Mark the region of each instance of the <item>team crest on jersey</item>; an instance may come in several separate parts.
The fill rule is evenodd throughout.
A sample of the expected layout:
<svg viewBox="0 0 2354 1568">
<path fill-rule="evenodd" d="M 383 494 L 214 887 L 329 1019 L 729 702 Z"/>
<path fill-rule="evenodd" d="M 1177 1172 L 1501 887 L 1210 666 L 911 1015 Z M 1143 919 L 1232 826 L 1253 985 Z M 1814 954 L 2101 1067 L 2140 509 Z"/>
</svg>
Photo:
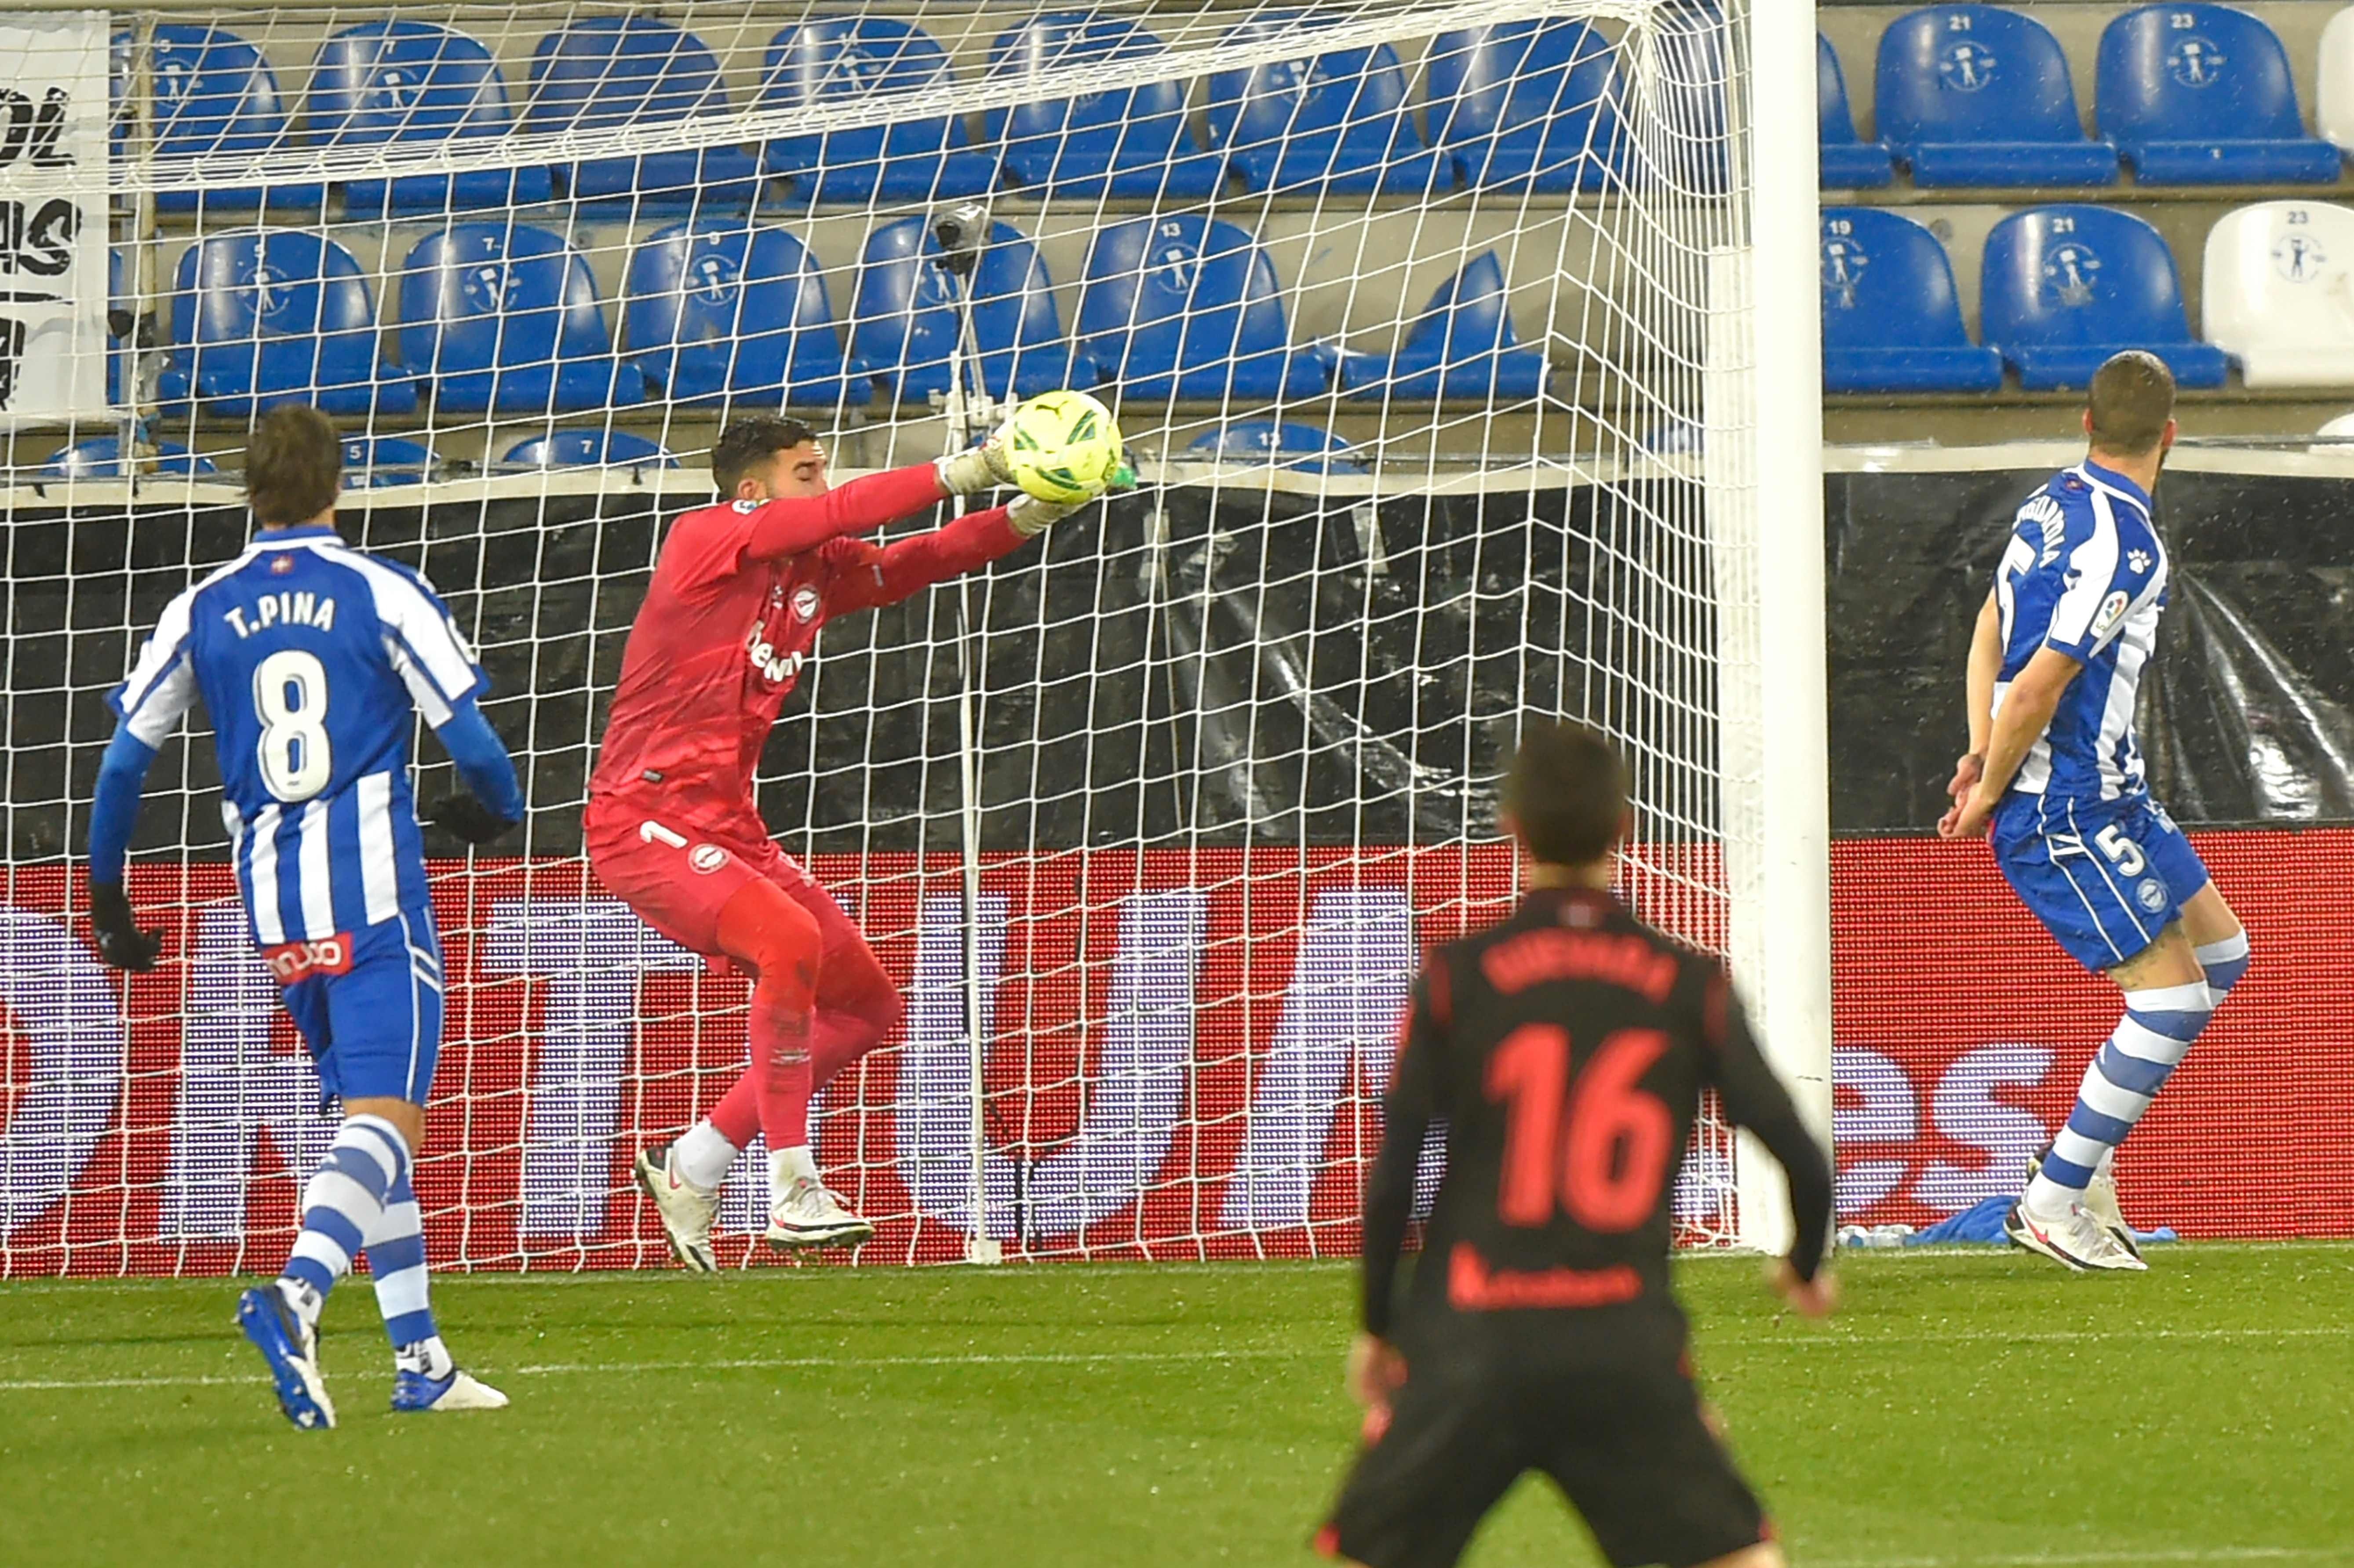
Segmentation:
<svg viewBox="0 0 2354 1568">
<path fill-rule="evenodd" d="M 2168 901 L 2168 892 L 2163 884 L 2155 878 L 2142 880 L 2137 889 L 2137 898 L 2146 912 L 2155 914 L 2162 910 Z"/>
<path fill-rule="evenodd" d="M 2122 590 L 2114 591 L 2104 599 L 2093 623 L 2092 631 L 2095 637 L 2104 635 L 2117 624 L 2126 613 L 2131 602 L 2130 597 Z"/>
<path fill-rule="evenodd" d="M 792 609 L 798 619 L 805 622 L 814 619 L 820 607 L 820 597 L 815 588 L 804 587 L 796 591 L 792 597 Z"/>
<path fill-rule="evenodd" d="M 689 863 L 695 872 L 706 874 L 715 872 L 726 863 L 726 852 L 716 844 L 703 843 L 697 845 L 689 853 Z"/>
<path fill-rule="evenodd" d="M 294 569 L 295 563 L 292 552 L 280 552 L 273 556 L 270 568 L 270 572 L 275 575 L 287 575 Z"/>
</svg>

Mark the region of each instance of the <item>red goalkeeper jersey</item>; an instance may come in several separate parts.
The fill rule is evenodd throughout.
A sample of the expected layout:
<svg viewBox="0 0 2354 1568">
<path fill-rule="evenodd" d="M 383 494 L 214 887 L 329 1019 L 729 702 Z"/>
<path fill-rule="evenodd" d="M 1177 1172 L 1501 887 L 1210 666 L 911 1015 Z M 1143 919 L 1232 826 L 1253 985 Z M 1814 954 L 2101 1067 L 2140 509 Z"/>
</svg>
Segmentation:
<svg viewBox="0 0 2354 1568">
<path fill-rule="evenodd" d="M 625 648 L 622 669 L 590 784 L 591 801 L 620 795 L 661 802 L 663 812 L 723 842 L 765 841 L 769 835 L 754 800 L 753 776 L 765 739 L 825 622 L 835 616 L 893 603 L 1002 556 L 1023 543 L 1001 508 L 968 514 L 944 528 L 883 546 L 846 536 L 927 511 L 941 500 L 933 468 L 924 465 L 855 480 L 821 497 L 727 503 L 684 514 L 673 524 Z"/>
</svg>

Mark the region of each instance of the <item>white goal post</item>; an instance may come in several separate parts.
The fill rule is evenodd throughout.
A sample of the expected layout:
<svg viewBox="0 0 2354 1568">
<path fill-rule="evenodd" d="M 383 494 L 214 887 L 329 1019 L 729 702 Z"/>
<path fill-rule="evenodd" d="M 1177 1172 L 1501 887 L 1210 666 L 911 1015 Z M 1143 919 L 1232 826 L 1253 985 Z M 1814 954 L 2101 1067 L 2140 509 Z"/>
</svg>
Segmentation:
<svg viewBox="0 0 2354 1568">
<path fill-rule="evenodd" d="M 0 316 L 0 501 L 7 510 L 5 1005 L 33 1044 L 5 1058 L 16 1112 L 0 1127 L 0 1274 L 229 1269 L 281 1245 L 286 1182 L 323 1151 L 314 1091 L 233 934 L 215 778 L 200 738 L 164 754 L 133 853 L 133 896 L 170 932 L 164 966 L 122 987 L 77 948 L 81 837 L 111 685 L 165 599 L 239 547 L 241 447 L 259 411 L 288 400 L 322 407 L 347 438 L 346 536 L 426 569 L 481 651 L 534 808 L 522 844 L 435 863 L 452 1010 L 420 1184 L 436 1262 L 478 1267 L 652 1266 L 665 1252 L 630 1192 L 627 1155 L 706 1108 L 743 1057 L 743 991 L 639 927 L 586 873 L 578 820 L 621 645 L 666 518 L 710 496 L 704 459 L 726 418 L 781 412 L 823 436 L 837 478 L 932 458 L 1036 390 L 1082 385 L 1115 406 L 1143 486 L 982 573 L 828 628 L 759 768 L 763 811 L 869 934 L 908 1002 L 906 1024 L 820 1101 L 820 1158 L 881 1234 L 866 1261 L 1345 1253 L 1403 992 L 1419 947 L 1507 907 L 1517 876 L 1492 815 L 1520 715 L 1561 713 L 1604 727 L 1629 756 L 1638 820 L 1626 890 L 1648 918 L 1729 959 L 1774 1062 L 1828 1143 L 1831 1060 L 1813 10 L 1787 0 L 1343 0 L 1329 5 L 1118 4 L 1083 14 L 949 0 L 832 6 L 313 1 L 76 12 L 0 0 L 0 33 L 29 63 L 0 110 L 0 199 L 13 291 Z M 1681 1244 L 1773 1249 L 1789 1234 L 1777 1171 L 1707 1119 L 1679 1195 Z M 765 1162 L 748 1155 L 728 1192 L 723 1255 L 748 1259 Z M 940 226 L 961 210 L 970 268 Z"/>
</svg>

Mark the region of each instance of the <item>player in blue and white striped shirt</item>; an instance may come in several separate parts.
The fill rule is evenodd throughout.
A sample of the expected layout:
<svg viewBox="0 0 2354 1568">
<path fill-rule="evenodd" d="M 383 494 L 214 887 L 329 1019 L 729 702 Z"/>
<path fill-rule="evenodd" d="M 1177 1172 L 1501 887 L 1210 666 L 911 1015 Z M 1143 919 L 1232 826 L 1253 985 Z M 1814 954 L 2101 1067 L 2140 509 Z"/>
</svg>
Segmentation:
<svg viewBox="0 0 2354 1568">
<path fill-rule="evenodd" d="M 246 479 L 260 533 L 245 552 L 170 601 L 112 704 L 120 720 L 99 776 L 89 843 L 92 921 L 101 956 L 118 969 L 146 969 L 161 949 L 156 934 L 137 928 L 122 885 L 125 853 L 152 759 L 199 697 L 212 723 L 236 869 L 255 941 L 316 1062 L 325 1097 L 341 1101 L 345 1119 L 303 1194 L 302 1230 L 276 1286 L 243 1293 L 238 1321 L 269 1362 L 284 1413 L 300 1427 L 335 1424 L 316 1357 L 317 1323 L 328 1294 L 365 1250 L 396 1358 L 396 1411 L 500 1408 L 507 1400 L 456 1367 L 431 1319 L 421 1217 L 410 1178 L 440 1038 L 443 974 L 409 776 L 409 742 L 418 713 L 436 730 L 472 792 L 443 803 L 433 820 L 471 842 L 486 842 L 521 821 L 525 805 L 511 760 L 476 706 L 487 682 L 431 586 L 414 571 L 346 547 L 333 527 L 341 450 L 332 424 L 307 407 L 270 413 L 252 432 Z"/>
<path fill-rule="evenodd" d="M 2137 1269 L 2144 1266 L 2116 1205 L 2110 1165 L 2115 1150 L 2249 963 L 2249 939 L 2188 841 L 2149 794 L 2133 723 L 2139 680 L 2155 646 L 2170 567 L 2151 516 L 2151 493 L 2176 433 L 2173 377 L 2159 359 L 2137 350 L 2113 356 L 2094 376 L 2084 424 L 2092 445 L 2084 461 L 2058 474 L 2022 505 L 1973 639 L 1967 681 L 1971 745 L 1950 786 L 1955 803 L 1938 827 L 1948 839 L 1991 832 L 1998 863 L 2022 900 L 2073 958 L 2113 980 L 2124 993 L 2125 1017 L 2086 1070 L 2075 1106 L 2005 1223 L 2013 1242 L 2076 1268 Z"/>
</svg>

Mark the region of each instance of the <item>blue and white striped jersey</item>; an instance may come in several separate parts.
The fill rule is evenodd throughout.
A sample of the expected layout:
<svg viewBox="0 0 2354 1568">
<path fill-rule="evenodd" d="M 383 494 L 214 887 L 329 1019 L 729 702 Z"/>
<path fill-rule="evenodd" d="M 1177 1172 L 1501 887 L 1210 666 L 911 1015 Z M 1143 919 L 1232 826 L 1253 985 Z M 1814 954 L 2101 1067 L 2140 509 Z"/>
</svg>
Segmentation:
<svg viewBox="0 0 2354 1568">
<path fill-rule="evenodd" d="M 483 691 L 487 681 L 439 597 L 419 573 L 347 547 L 330 526 L 270 532 L 168 605 L 111 705 L 132 734 L 150 748 L 160 745 L 200 695 L 212 722 L 236 865 L 256 942 L 265 948 L 355 931 L 430 907 L 408 767 L 414 713 L 438 728 Z"/>
<path fill-rule="evenodd" d="M 2084 668 L 2065 691 L 2053 717 L 2019 770 L 2011 789 L 2053 800 L 2112 801 L 2146 796 L 2145 770 L 2133 724 L 2140 676 L 2154 650 L 2170 573 L 2166 551 L 2151 523 L 2149 497 L 2133 481 L 2088 461 L 2057 474 L 2021 506 L 1994 584 L 2005 651 L 1993 700 L 1998 713 L 2011 683 L 2039 648 L 2049 645 L 2083 662 Z"/>
</svg>

